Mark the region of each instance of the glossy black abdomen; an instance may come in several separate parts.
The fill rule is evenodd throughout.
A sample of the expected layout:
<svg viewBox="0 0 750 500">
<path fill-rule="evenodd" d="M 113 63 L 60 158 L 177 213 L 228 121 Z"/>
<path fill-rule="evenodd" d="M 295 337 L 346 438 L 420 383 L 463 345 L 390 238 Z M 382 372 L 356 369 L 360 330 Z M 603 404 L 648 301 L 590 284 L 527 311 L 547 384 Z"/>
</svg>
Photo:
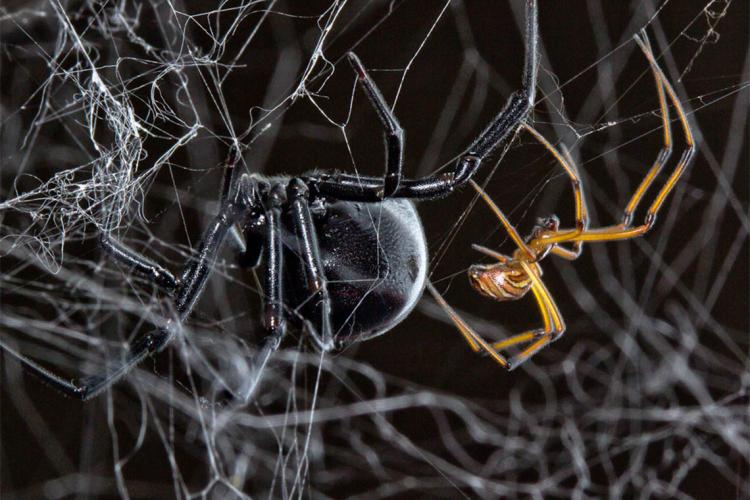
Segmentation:
<svg viewBox="0 0 750 500">
<path fill-rule="evenodd" d="M 369 339 L 388 331 L 405 318 L 418 302 L 425 284 L 427 261 L 426 243 L 420 220 L 412 203 L 407 200 L 388 200 L 378 203 L 340 202 L 326 204 L 325 214 L 313 214 L 323 264 L 328 282 L 328 288 L 332 303 L 332 324 L 337 345 L 342 347 L 353 342 Z M 310 295 L 305 290 L 305 274 L 295 250 L 294 237 L 287 227 L 285 250 L 285 285 L 287 304 L 307 316 Z"/>
</svg>

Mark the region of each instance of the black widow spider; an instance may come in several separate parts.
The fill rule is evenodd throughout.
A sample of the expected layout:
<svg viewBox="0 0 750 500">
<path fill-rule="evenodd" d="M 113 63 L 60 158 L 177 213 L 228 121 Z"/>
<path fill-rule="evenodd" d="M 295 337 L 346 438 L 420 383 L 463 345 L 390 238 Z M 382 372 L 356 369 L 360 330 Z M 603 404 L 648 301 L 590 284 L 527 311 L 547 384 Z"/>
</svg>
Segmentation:
<svg viewBox="0 0 750 500">
<path fill-rule="evenodd" d="M 53 373 L 7 346 L 2 346 L 30 372 L 68 396 L 87 400 L 111 385 L 148 356 L 160 351 L 174 336 L 179 323 L 187 319 L 205 286 L 211 267 L 228 234 L 241 245 L 240 264 L 251 268 L 264 259 L 264 327 L 266 336 L 253 361 L 254 373 L 239 396 L 246 400 L 252 395 L 263 367 L 284 337 L 287 320 L 292 320 L 307 330 L 319 348 L 327 351 L 388 332 L 409 313 L 421 296 L 426 280 L 427 255 L 426 242 L 419 218 L 411 200 L 437 199 L 447 195 L 470 180 L 488 155 L 513 136 L 533 108 L 537 70 L 537 0 L 526 0 L 525 57 L 521 89 L 511 94 L 501 112 L 497 115 L 448 172 L 433 174 L 416 180 L 402 179 L 404 133 L 393 113 L 355 53 L 347 56 L 384 129 L 386 152 L 385 176 L 381 178 L 338 173 L 315 173 L 297 178 L 237 174 L 238 168 L 228 168 L 219 211 L 202 237 L 197 254 L 188 261 L 179 277 L 103 233 L 100 242 L 108 255 L 173 294 L 178 319 L 135 341 L 123 358 L 106 366 L 104 373 L 71 381 Z"/>
</svg>

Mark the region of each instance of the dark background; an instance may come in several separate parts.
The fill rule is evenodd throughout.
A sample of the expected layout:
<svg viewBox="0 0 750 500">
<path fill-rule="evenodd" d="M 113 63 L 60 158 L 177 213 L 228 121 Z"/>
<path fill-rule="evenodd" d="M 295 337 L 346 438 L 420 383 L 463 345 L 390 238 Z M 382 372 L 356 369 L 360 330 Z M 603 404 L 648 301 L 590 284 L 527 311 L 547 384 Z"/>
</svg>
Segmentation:
<svg viewBox="0 0 750 500">
<path fill-rule="evenodd" d="M 748 288 L 746 119 L 732 114 L 747 107 L 747 2 L 671 1 L 656 12 L 650 2 L 592 2 L 540 2 L 542 63 L 534 121 L 541 133 L 570 147 L 582 171 L 596 221 L 613 222 L 661 145 L 656 95 L 645 61 L 630 37 L 644 25 L 685 105 L 701 145 L 691 170 L 667 203 L 653 232 L 642 240 L 589 247 L 576 263 L 545 261 L 545 279 L 568 323 L 568 333 L 526 367 L 508 375 L 488 358 L 474 355 L 434 303 L 426 297 L 411 316 L 390 333 L 328 359 L 315 408 L 330 409 L 314 427 L 310 452 L 279 429 L 305 440 L 305 422 L 268 430 L 248 425 L 213 392 L 215 377 L 185 353 L 200 352 L 229 379 L 238 353 L 257 343 L 258 289 L 250 273 L 221 262 L 191 321 L 190 348 L 167 349 L 106 395 L 84 404 L 66 399 L 26 376 L 6 357 L 0 391 L 0 492 L 4 498 L 122 497 L 113 456 L 124 457 L 121 481 L 131 498 L 170 498 L 205 489 L 209 499 L 244 494 L 269 497 L 492 497 L 539 494 L 545 498 L 583 496 L 747 497 L 747 418 Z M 201 121 L 202 129 L 148 182 L 143 207 L 130 207 L 121 237 L 177 271 L 213 212 L 232 136 L 251 143 L 242 168 L 271 175 L 335 169 L 378 175 L 385 162 L 376 119 L 342 56 L 354 48 L 390 102 L 404 81 L 395 110 L 407 135 L 406 173 L 418 177 L 451 163 L 519 85 L 524 46 L 518 28 L 523 2 L 466 1 L 452 4 L 439 19 L 443 2 L 353 2 L 343 9 L 323 52 L 336 71 L 322 71 L 322 62 L 306 84 L 320 110 L 304 97 L 278 105 L 296 86 L 317 42 L 317 21 L 328 2 L 279 2 L 264 23 L 260 7 L 244 18 L 219 54 L 209 33 L 224 33 L 233 20 L 230 5 L 217 17 L 213 3 L 189 2 L 176 17 L 163 6 L 127 4 L 123 12 L 138 18 L 137 36 L 190 64 L 180 68 L 185 91 L 175 73 L 159 74 L 154 56 L 116 23 L 112 4 L 63 4 L 71 22 L 85 37 L 114 93 L 127 89 L 138 118 L 152 125 L 136 175 L 146 170 L 186 130 L 177 121 L 154 117 L 150 83 L 162 77 L 156 101 L 174 106 L 165 116 Z M 76 97 L 76 87 L 60 79 L 50 85 L 57 111 L 32 128 L 50 69 L 37 49 L 52 53 L 61 29 L 51 6 L 17 2 L 6 5 L 2 22 L 2 200 L 34 188 L 36 181 L 94 158 L 80 106 L 64 107 Z M 27 252 L 5 254 L 0 265 L 16 279 L 3 282 L 3 313 L 39 320 L 106 337 L 127 339 L 149 328 L 134 311 L 118 314 L 119 296 L 165 312 L 170 306 L 159 293 L 100 257 L 91 224 L 52 238 L 54 252 L 66 252 L 63 269 L 114 291 L 116 297 L 93 300 L 83 284 L 44 271 Z M 431 253 L 431 280 L 483 335 L 500 337 L 540 324 L 532 299 L 499 305 L 475 295 L 464 276 L 469 264 L 486 261 L 469 247 L 475 242 L 511 253 L 512 247 L 489 212 L 466 190 L 446 199 L 419 204 Z M 557 164 L 525 135 L 480 170 L 488 192 L 526 235 L 537 217 L 553 213 L 570 222 L 573 198 Z M 318 357 L 295 332 L 277 359 L 257 404 L 244 411 L 250 415 L 291 415 L 311 409 Z M 2 333 L 67 373 L 75 373 L 76 359 L 100 356 L 59 345 L 54 355 L 6 321 Z M 26 213 L 3 212 L 3 235 L 17 235 L 31 224 Z M 202 57 L 236 66 L 220 87 L 211 80 L 227 66 L 202 64 Z M 307 459 L 310 471 L 301 486 L 289 477 Z M 398 395 L 413 403 L 390 411 L 383 401 Z M 113 131 L 101 126 L 96 140 L 111 144 Z M 216 438 L 210 453 L 202 434 L 207 426 Z M 365 402 L 373 410 L 360 415 L 351 404 Z M 237 57 L 250 32 L 259 27 L 249 47 Z M 81 58 L 61 58 L 60 72 Z M 38 130 L 26 144 L 20 130 Z M 208 454 L 221 458 L 212 470 Z M 165 29 L 163 19 L 180 20 Z"/>
</svg>

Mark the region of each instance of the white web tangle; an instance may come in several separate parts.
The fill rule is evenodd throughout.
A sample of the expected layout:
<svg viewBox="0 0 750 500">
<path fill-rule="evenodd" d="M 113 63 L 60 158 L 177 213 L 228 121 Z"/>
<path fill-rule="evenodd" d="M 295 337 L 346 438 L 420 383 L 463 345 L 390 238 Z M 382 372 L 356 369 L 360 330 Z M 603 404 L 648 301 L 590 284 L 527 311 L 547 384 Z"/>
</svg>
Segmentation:
<svg viewBox="0 0 750 500">
<path fill-rule="evenodd" d="M 748 132 L 750 69 L 746 1 L 590 2 L 540 2 L 541 61 L 534 125 L 553 142 L 567 145 L 580 168 L 597 224 L 618 220 L 625 202 L 659 150 L 661 127 L 656 92 L 632 35 L 645 29 L 688 114 L 701 150 L 646 237 L 622 243 L 589 245 L 576 263 L 544 261 L 545 279 L 569 325 L 564 338 L 509 375 L 489 359 L 474 355 L 438 306 L 425 297 L 411 318 L 383 337 L 334 356 L 317 354 L 298 332 L 268 363 L 256 401 L 244 407 L 230 397 L 251 372 L 250 360 L 260 339 L 261 293 L 256 276 L 222 252 L 207 291 L 177 340 L 155 360 L 149 359 L 110 391 L 85 405 L 62 397 L 25 374 L 9 358 L 0 365 L 0 497 L 9 498 L 120 496 L 124 498 L 387 498 L 405 495 L 456 498 L 532 496 L 536 498 L 749 496 L 750 420 L 748 413 Z M 242 147 L 242 169 L 267 175 L 297 174 L 314 169 L 380 175 L 384 167 L 380 130 L 343 57 L 349 49 L 357 51 L 406 129 L 406 175 L 415 178 L 450 166 L 521 81 L 523 2 L 401 1 L 78 2 L 11 0 L 0 7 L 0 340 L 62 374 L 92 373 L 136 338 L 174 315 L 166 294 L 102 256 L 96 240 L 102 231 L 113 234 L 178 273 L 217 207 L 225 162 L 234 146 Z M 467 191 L 419 206 L 430 244 L 432 280 L 477 332 L 496 340 L 540 323 L 532 301 L 493 303 L 472 293 L 464 271 L 482 257 L 469 251 L 472 243 L 513 250 L 495 219 Z M 524 134 L 479 172 L 490 194 L 525 235 L 538 217 L 554 212 L 570 221 L 572 197 L 560 167 Z"/>
</svg>

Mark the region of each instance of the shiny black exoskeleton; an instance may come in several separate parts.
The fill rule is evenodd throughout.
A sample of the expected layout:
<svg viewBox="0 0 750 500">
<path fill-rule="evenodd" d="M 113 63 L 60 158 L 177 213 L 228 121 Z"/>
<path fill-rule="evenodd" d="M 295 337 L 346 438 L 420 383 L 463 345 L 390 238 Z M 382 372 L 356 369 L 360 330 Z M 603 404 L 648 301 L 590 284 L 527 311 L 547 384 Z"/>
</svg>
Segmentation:
<svg viewBox="0 0 750 500">
<path fill-rule="evenodd" d="M 319 249 L 332 306 L 331 324 L 337 348 L 353 342 L 370 339 L 391 329 L 408 315 L 420 297 L 425 283 L 427 264 L 427 250 L 421 222 L 412 203 L 407 200 L 387 200 L 379 204 L 338 201 L 328 205 L 317 213 L 313 211 L 312 216 L 318 239 Z M 300 307 L 303 318 L 309 315 L 309 293 L 303 285 L 305 273 L 302 262 L 295 250 L 295 241 L 289 241 L 285 248 L 285 258 L 288 268 L 285 281 L 289 306 Z"/>
<path fill-rule="evenodd" d="M 420 220 L 412 202 L 402 199 L 392 199 L 377 203 L 334 201 L 319 198 L 314 206 L 308 205 L 309 192 L 306 183 L 300 179 L 278 178 L 270 186 L 262 179 L 250 181 L 258 183 L 258 196 L 272 208 L 263 212 L 251 212 L 243 227 L 240 263 L 246 267 L 264 266 L 266 270 L 266 302 L 265 323 L 271 329 L 287 320 L 308 331 L 319 347 L 325 350 L 372 338 L 391 329 L 409 314 L 419 299 L 425 284 L 427 261 L 426 241 Z"/>
<path fill-rule="evenodd" d="M 391 329 L 411 311 L 423 290 L 426 270 L 426 244 L 419 219 L 410 200 L 442 199 L 471 179 L 487 156 L 511 138 L 526 119 L 534 103 L 537 68 L 537 0 L 526 0 L 526 51 L 521 88 L 509 96 L 506 105 L 459 158 L 453 167 L 418 179 L 402 178 L 404 135 L 397 119 L 357 56 L 350 52 L 348 58 L 383 127 L 386 148 L 385 173 L 381 178 L 342 173 L 315 173 L 299 178 L 269 178 L 243 173 L 239 167 L 241 145 L 236 145 L 226 174 L 219 212 L 203 234 L 197 252 L 187 261 L 179 277 L 103 233 L 101 247 L 113 258 L 172 294 L 179 321 L 186 319 L 203 291 L 215 259 L 228 236 L 240 252 L 243 266 L 262 265 L 264 280 L 264 340 L 254 360 L 255 370 L 240 396 L 249 399 L 265 364 L 282 340 L 288 320 L 301 326 L 323 351 L 373 337 Z M 126 357 L 108 364 L 103 374 L 71 380 L 53 373 L 5 345 L 0 345 L 20 361 L 27 370 L 67 395 L 87 400 L 116 381 L 147 356 L 159 351 L 174 337 L 175 323 L 171 322 L 133 342 Z"/>
<path fill-rule="evenodd" d="M 392 199 L 377 203 L 349 201 L 330 201 L 324 197 L 312 197 L 307 180 L 278 177 L 269 182 L 260 177 L 245 176 L 248 207 L 254 207 L 238 225 L 242 230 L 235 236 L 241 249 L 238 262 L 245 267 L 263 267 L 265 276 L 265 324 L 270 334 L 267 338 L 280 338 L 288 321 L 310 334 L 316 345 L 323 350 L 341 347 L 385 333 L 408 315 L 420 297 L 425 284 L 427 261 L 426 241 L 418 214 L 410 200 Z"/>
</svg>

